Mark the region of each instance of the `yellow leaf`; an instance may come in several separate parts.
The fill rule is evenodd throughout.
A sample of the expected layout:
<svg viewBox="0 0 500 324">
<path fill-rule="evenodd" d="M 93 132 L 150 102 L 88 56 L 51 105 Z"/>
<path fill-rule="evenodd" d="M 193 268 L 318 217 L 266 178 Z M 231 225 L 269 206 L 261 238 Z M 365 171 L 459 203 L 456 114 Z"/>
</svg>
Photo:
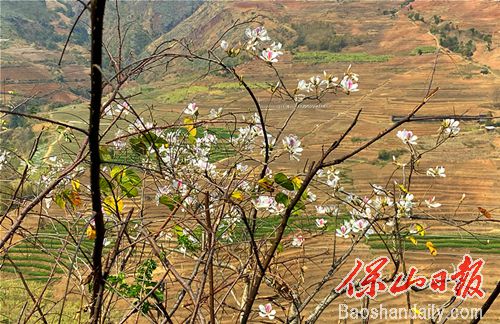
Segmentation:
<svg viewBox="0 0 500 324">
<path fill-rule="evenodd" d="M 436 256 L 437 254 L 437 250 L 434 246 L 432 242 L 428 241 L 426 243 L 426 247 L 428 248 L 430 253 L 432 256 Z"/>
<path fill-rule="evenodd" d="M 243 200 L 243 193 L 241 191 L 235 190 L 231 195 L 231 197 L 237 200 Z"/>
<path fill-rule="evenodd" d="M 195 137 L 197 133 L 197 131 L 194 125 L 194 120 L 188 117 L 186 117 L 185 119 L 184 117 L 184 122 L 185 128 L 186 128 L 188 132 L 191 137 Z"/>
<path fill-rule="evenodd" d="M 89 225 L 87 228 L 86 233 L 87 238 L 92 240 L 95 239 L 96 235 L 96 230 L 91 226 L 93 225 Z"/>
<path fill-rule="evenodd" d="M 423 226 L 419 224 L 415 224 L 415 228 L 420 236 L 424 236 L 425 235 L 425 231 Z"/>
<path fill-rule="evenodd" d="M 403 186 L 405 185 L 399 184 L 398 185 L 398 186 L 402 192 L 406 193 L 407 194 L 410 192 Z"/>
<path fill-rule="evenodd" d="M 294 185 L 295 188 L 300 188 L 301 184 L 302 186 L 302 180 L 298 177 L 296 176 L 291 179 L 291 180 Z"/>
<path fill-rule="evenodd" d="M 71 183 L 73 191 L 78 191 L 80 187 L 80 181 L 78 180 L 71 180 Z"/>
<path fill-rule="evenodd" d="M 272 192 L 274 189 L 272 185 L 272 180 L 271 180 L 268 178 L 263 178 L 258 181 L 258 185 L 262 188 L 267 191 Z"/>
<path fill-rule="evenodd" d="M 123 200 L 121 199 L 117 201 L 116 202 L 114 196 L 109 196 L 104 199 L 103 204 L 103 210 L 108 214 L 112 214 L 121 213 L 123 209 Z"/>
<path fill-rule="evenodd" d="M 410 237 L 407 238 L 416 246 L 418 244 L 416 239 L 415 238 L 410 236 Z"/>
</svg>

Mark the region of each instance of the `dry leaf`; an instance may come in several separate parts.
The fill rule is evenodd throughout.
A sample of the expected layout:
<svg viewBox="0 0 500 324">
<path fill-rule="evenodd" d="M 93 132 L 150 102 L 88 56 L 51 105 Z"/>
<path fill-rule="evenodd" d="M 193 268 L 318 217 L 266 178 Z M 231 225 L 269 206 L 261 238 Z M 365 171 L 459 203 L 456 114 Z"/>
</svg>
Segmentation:
<svg viewBox="0 0 500 324">
<path fill-rule="evenodd" d="M 480 213 L 484 216 L 489 219 L 492 219 L 492 216 L 490 212 L 484 208 L 480 207 L 477 207 Z"/>
</svg>

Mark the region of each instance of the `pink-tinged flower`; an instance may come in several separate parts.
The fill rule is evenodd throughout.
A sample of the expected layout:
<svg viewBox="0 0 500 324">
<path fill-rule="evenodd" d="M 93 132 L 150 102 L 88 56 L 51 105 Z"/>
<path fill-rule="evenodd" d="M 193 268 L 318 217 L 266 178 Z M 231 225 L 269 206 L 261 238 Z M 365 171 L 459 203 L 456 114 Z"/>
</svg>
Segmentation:
<svg viewBox="0 0 500 324">
<path fill-rule="evenodd" d="M 122 104 L 117 104 L 117 106 L 115 110 L 116 113 L 119 114 L 128 115 L 129 113 L 130 106 L 129 105 L 125 100 Z"/>
<path fill-rule="evenodd" d="M 269 41 L 270 39 L 268 35 L 267 36 L 267 31 L 264 26 L 259 26 L 254 29 L 248 28 L 245 31 L 246 36 L 252 41 L 260 40 L 261 41 Z"/>
<path fill-rule="evenodd" d="M 294 236 L 291 245 L 294 247 L 299 247 L 303 245 L 304 241 L 304 239 L 302 235 L 297 235 L 299 236 Z"/>
<path fill-rule="evenodd" d="M 417 144 L 416 140 L 419 138 L 415 135 L 414 135 L 412 131 L 408 131 L 405 129 L 401 130 L 403 131 L 398 131 L 396 136 L 402 140 L 404 144 L 416 145 Z"/>
<path fill-rule="evenodd" d="M 319 228 L 324 228 L 326 226 L 327 222 L 328 221 L 322 218 L 318 219 L 316 219 L 315 222 L 316 222 L 316 226 Z"/>
<path fill-rule="evenodd" d="M 222 40 L 220 44 L 220 46 L 224 51 L 228 51 L 227 50 L 229 46 L 228 42 L 224 40 Z"/>
<path fill-rule="evenodd" d="M 348 75 L 347 75 L 341 80 L 340 85 L 347 93 L 359 91 L 358 87 L 358 83 L 356 81 L 352 76 Z"/>
<path fill-rule="evenodd" d="M 183 112 L 188 115 L 193 115 L 197 113 L 198 111 L 198 105 L 197 107 L 196 103 L 190 103 L 187 108 L 185 108 Z"/>
<path fill-rule="evenodd" d="M 256 209 L 268 209 L 275 205 L 276 202 L 275 201 L 273 197 L 267 196 L 259 196 L 259 197 L 251 201 Z"/>
<path fill-rule="evenodd" d="M 260 57 L 263 60 L 270 63 L 274 63 L 278 62 L 278 57 L 280 54 L 280 52 L 273 51 L 273 50 L 269 48 L 267 49 L 262 51 Z"/>
<path fill-rule="evenodd" d="M 342 224 L 340 227 L 341 228 L 336 229 L 336 235 L 337 237 L 348 238 L 351 231 L 351 229 L 348 223 L 346 221 L 343 226 Z"/>
<path fill-rule="evenodd" d="M 276 310 L 273 310 L 272 305 L 269 303 L 265 305 L 259 305 L 259 316 L 262 317 L 267 317 L 271 320 L 273 320 L 274 319 L 276 314 Z"/>
<path fill-rule="evenodd" d="M 183 181 L 181 180 L 172 180 L 172 186 L 174 190 L 179 190 L 183 188 L 184 187 L 183 185 Z"/>
<path fill-rule="evenodd" d="M 294 159 L 298 161 L 300 156 L 301 156 L 303 149 L 302 147 L 301 149 L 301 142 L 296 135 L 290 135 L 286 137 L 282 141 L 286 151 L 288 151 L 290 155 L 290 159 Z"/>
<path fill-rule="evenodd" d="M 424 200 L 424 201 L 428 208 L 438 208 L 442 205 L 441 204 L 435 201 L 435 196 L 432 197 L 432 198 L 428 200 Z"/>
<path fill-rule="evenodd" d="M 368 225 L 369 227 L 369 222 L 363 219 L 359 219 L 355 220 L 352 220 L 352 230 L 355 234 L 356 233 L 363 231 Z"/>
</svg>

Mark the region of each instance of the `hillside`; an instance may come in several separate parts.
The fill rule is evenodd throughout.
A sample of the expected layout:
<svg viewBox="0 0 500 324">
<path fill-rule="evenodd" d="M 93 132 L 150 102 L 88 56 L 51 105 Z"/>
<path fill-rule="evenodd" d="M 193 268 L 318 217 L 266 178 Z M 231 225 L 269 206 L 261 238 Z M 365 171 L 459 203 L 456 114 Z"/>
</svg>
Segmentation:
<svg viewBox="0 0 500 324">
<path fill-rule="evenodd" d="M 0 21 L 2 32 L 2 40 L 0 44 L 2 50 L 0 78 L 2 85 L 1 90 L 5 100 L 10 99 L 9 91 L 14 91 L 16 96 L 21 97 L 35 95 L 38 111 L 42 107 L 56 107 L 88 98 L 88 50 L 90 38 L 88 28 L 88 15 L 84 13 L 73 31 L 62 64 L 58 64 L 65 42 L 72 27 L 83 7 L 79 2 L 64 0 L 49 0 L 23 1 L 7 0 L 0 3 L 1 8 Z M 108 3 L 106 26 L 108 37 L 104 40 L 109 48 L 116 48 L 117 31 L 116 24 L 119 16 L 123 31 L 126 36 L 123 46 L 123 51 L 135 57 L 140 56 L 144 49 L 150 42 L 168 31 L 196 10 L 201 2 L 197 0 L 191 1 L 119 1 L 119 11 L 116 10 L 114 0 Z"/>
</svg>

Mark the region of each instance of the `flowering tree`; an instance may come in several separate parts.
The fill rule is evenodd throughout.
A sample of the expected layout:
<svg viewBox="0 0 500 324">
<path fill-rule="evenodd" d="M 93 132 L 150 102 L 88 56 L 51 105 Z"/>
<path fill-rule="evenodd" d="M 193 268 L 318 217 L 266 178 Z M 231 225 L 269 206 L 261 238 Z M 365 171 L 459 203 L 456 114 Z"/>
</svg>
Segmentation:
<svg viewBox="0 0 500 324">
<path fill-rule="evenodd" d="M 107 76 L 101 67 L 102 29 L 105 2 L 90 1 L 92 28 L 92 96 L 88 131 L 65 122 L 21 114 L 57 125 L 70 138 L 80 143 L 76 153 L 64 158 L 54 157 L 35 165 L 30 158 L 1 151 L 0 168 L 10 168 L 15 158 L 25 168 L 19 175 L 19 188 L 28 183 L 36 185 L 36 196 L 28 200 L 20 199 L 15 191 L 1 220 L 5 230 L 0 243 L 6 262 L 16 263 L 8 257 L 8 251 L 21 240 L 32 240 L 37 247 L 45 249 L 38 235 L 22 225 L 39 209 L 36 216 L 65 228 L 65 247 L 54 258 L 56 266 L 64 269 L 66 287 L 60 312 L 75 293 L 80 297 L 79 319 L 88 310 L 92 324 L 116 318 L 123 322 L 134 316 L 160 323 L 185 322 L 216 323 L 225 318 L 245 323 L 263 320 L 314 323 L 334 300 L 350 290 L 328 288 L 360 245 L 373 235 L 383 240 L 388 261 L 394 265 L 394 273 L 385 282 L 392 283 L 401 271 L 407 277 L 403 242 L 425 239 L 427 221 L 441 221 L 452 226 L 460 226 L 465 221 L 433 216 L 432 211 L 441 206 L 437 196 L 418 201 L 410 189 L 415 174 L 422 173 L 437 180 L 447 175 L 443 166 L 422 170 L 418 163 L 427 155 L 460 132 L 458 120 L 443 120 L 432 148 L 419 148 L 419 136 L 404 128 L 439 90 L 430 90 L 420 103 L 404 117 L 349 153 L 337 154 L 340 145 L 356 126 L 361 115 L 361 109 L 337 137 L 324 144 L 319 160 L 304 163 L 301 137 L 288 131 L 297 111 L 305 103 L 331 99 L 335 95 L 353 95 L 363 87 L 358 87 L 359 77 L 350 65 L 339 77 L 324 72 L 291 85 L 280 75 L 279 64 L 284 50 L 255 19 L 233 23 L 208 51 L 193 51 L 187 41 L 173 40 L 159 44 L 148 57 L 123 65 L 124 59 L 108 51 L 115 71 Z M 122 90 L 127 81 L 156 66 L 182 60 L 206 62 L 210 71 L 220 69 L 239 82 L 254 105 L 252 114 L 238 116 L 220 109 L 213 109 L 206 115 L 199 111 L 204 102 L 186 102 L 180 117 L 166 125 L 140 114 Z M 373 184 L 370 194 L 348 191 L 343 184 L 341 165 L 386 136 L 396 136 L 408 153 L 406 161 L 393 157 L 394 172 L 384 185 Z M 250 83 L 227 60 L 236 57 L 253 61 L 270 69 L 275 77 L 269 90 L 272 97 L 293 103 L 293 108 L 280 125 L 270 125 Z M 303 262 L 314 258 L 302 250 L 310 238 L 329 235 L 333 232 L 331 263 L 321 280 L 306 288 L 307 270 Z M 279 172 L 279 160 L 283 156 L 294 162 L 302 173 Z M 34 297 L 30 317 L 34 314 L 45 320 L 48 311 L 40 308 L 43 294 Z M 314 214 L 314 221 L 309 228 L 293 225 L 295 220 Z M 302 261 L 280 258 L 280 252 L 294 248 Z M 238 43 L 230 43 L 225 36 L 230 32 L 239 32 L 243 39 Z M 408 307 L 412 295 L 430 288 L 429 284 L 406 292 Z M 65 219 L 52 216 L 52 211 L 58 208 L 65 210 Z M 429 240 L 426 244 L 430 255 L 437 255 L 437 248 Z M 476 220 L 490 220 L 486 211 L 479 214 Z M 263 294 L 271 294 L 270 302 L 260 303 Z M 84 242 L 92 242 L 92 254 L 84 248 Z M 302 281 L 288 275 L 299 271 Z M 351 285 L 352 289 L 362 287 L 362 281 Z M 349 248 L 341 250 L 338 245 L 346 243 Z M 102 97 L 103 86 L 110 90 Z M 17 114 L 14 109 L 4 113 Z"/>
</svg>

